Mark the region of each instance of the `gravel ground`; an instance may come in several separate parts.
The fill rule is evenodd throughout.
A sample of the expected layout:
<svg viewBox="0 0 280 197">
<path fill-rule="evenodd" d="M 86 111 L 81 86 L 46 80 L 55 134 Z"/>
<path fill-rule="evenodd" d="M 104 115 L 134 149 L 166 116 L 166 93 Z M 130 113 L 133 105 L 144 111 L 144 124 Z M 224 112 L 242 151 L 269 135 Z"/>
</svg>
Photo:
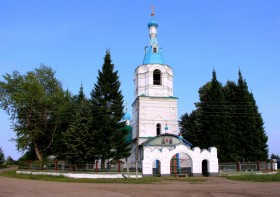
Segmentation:
<svg viewBox="0 0 280 197">
<path fill-rule="evenodd" d="M 280 197 L 280 183 L 257 183 L 251 182 L 233 181 L 220 177 L 209 177 L 206 182 L 193 184 L 191 183 L 176 181 L 152 184 L 105 184 L 83 183 L 68 183 L 58 182 L 40 181 L 19 179 L 3 177 L 0 176 L 0 197 L 12 196 L 19 197 L 33 197 L 38 196 L 43 197 L 47 196 L 54 197 L 60 197 L 64 196 L 71 197 L 73 196 L 78 197 L 92 196 L 105 197 L 118 197 L 139 196 L 144 197 L 153 196 L 171 197 L 175 196 L 202 197 L 206 196 L 217 197 L 238 197 L 253 196 Z"/>
</svg>

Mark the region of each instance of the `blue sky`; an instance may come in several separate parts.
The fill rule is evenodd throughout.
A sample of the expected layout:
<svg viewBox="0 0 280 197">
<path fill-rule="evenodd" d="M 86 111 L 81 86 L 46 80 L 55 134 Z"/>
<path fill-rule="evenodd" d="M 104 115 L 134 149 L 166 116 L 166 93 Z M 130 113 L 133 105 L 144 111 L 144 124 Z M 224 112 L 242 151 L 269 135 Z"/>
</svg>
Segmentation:
<svg viewBox="0 0 280 197">
<path fill-rule="evenodd" d="M 158 41 L 163 50 L 164 58 L 167 64 L 173 68 L 174 74 L 174 96 L 178 97 L 178 112 L 179 117 L 186 112 L 190 113 L 195 108 L 193 103 L 198 101 L 198 89 L 211 79 L 213 67 L 216 71 L 218 80 L 224 84 L 229 80 L 237 81 L 239 68 L 248 84 L 249 88 L 253 93 L 265 123 L 265 129 L 269 138 L 268 143 L 270 153 L 280 154 L 279 136 L 280 126 L 279 118 L 280 114 L 280 93 L 279 89 L 280 81 L 280 0 L 274 0 L 177 0 L 173 1 L 151 0 L 132 1 L 126 0 L 105 0 L 101 1 L 83 0 L 32 0 L 21 1 L 13 0 L 0 0 L 0 69 L 1 81 L 4 74 L 17 70 L 23 74 L 38 67 L 42 63 L 52 67 L 56 72 L 56 76 L 62 82 L 64 89 L 68 88 L 73 94 L 77 94 L 82 83 L 85 92 L 88 96 L 96 80 L 97 72 L 102 66 L 106 49 L 110 48 L 112 61 L 119 72 L 122 91 L 131 113 L 131 105 L 134 100 L 134 90 L 133 77 L 135 68 L 142 63 L 144 56 L 144 49 L 149 40 L 147 24 L 150 19 L 151 5 L 155 5 L 155 17 L 159 25 L 158 30 Z M 15 159 L 22 155 L 16 151 L 15 144 L 8 140 L 15 136 L 10 127 L 10 122 L 6 112 L 0 110 L 0 145 L 4 150 L 6 156 L 10 155 Z"/>
</svg>

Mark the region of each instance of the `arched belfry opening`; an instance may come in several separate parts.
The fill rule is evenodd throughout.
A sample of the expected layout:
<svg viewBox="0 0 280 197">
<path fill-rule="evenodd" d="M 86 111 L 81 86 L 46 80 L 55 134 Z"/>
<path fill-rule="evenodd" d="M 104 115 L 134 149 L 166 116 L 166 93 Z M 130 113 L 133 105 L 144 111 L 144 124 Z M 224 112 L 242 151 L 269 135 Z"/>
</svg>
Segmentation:
<svg viewBox="0 0 280 197">
<path fill-rule="evenodd" d="M 156 126 L 156 134 L 157 136 L 161 134 L 161 124 L 159 122 Z"/>
<path fill-rule="evenodd" d="M 158 69 L 157 69 L 153 71 L 153 84 L 156 85 L 161 85 L 161 71 Z"/>
</svg>

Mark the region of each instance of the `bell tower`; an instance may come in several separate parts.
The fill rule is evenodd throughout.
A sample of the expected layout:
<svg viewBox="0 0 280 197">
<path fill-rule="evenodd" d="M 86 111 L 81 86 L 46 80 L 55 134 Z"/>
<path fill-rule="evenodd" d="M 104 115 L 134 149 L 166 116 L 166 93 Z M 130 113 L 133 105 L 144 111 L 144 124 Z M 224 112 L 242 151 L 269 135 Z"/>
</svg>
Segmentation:
<svg viewBox="0 0 280 197">
<path fill-rule="evenodd" d="M 157 38 L 157 32 L 158 24 L 154 18 L 154 12 L 152 9 L 151 19 L 148 24 L 149 34 L 149 44 L 145 48 L 145 56 L 142 64 L 135 69 L 134 78 L 135 91 L 134 92 L 135 100 L 132 105 L 133 117 L 133 121 L 132 125 L 133 129 L 133 139 L 139 137 L 139 145 L 151 137 L 166 133 L 177 134 L 179 133 L 177 112 L 177 98 L 173 94 L 173 72 L 171 67 L 165 63 L 162 52 L 162 49 L 159 44 Z"/>
</svg>

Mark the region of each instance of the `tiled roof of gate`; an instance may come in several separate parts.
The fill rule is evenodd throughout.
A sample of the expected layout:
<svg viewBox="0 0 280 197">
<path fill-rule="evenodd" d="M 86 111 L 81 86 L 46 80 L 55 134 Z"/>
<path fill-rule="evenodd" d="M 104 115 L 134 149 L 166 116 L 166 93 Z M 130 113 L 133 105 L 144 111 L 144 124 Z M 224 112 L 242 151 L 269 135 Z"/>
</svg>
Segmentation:
<svg viewBox="0 0 280 197">
<path fill-rule="evenodd" d="M 154 137 L 148 140 L 142 144 L 143 147 L 148 146 L 175 146 L 181 144 L 183 144 L 189 147 L 192 147 L 192 144 L 186 140 L 181 137 L 177 135 L 166 133 L 167 134 L 162 134 Z"/>
</svg>

